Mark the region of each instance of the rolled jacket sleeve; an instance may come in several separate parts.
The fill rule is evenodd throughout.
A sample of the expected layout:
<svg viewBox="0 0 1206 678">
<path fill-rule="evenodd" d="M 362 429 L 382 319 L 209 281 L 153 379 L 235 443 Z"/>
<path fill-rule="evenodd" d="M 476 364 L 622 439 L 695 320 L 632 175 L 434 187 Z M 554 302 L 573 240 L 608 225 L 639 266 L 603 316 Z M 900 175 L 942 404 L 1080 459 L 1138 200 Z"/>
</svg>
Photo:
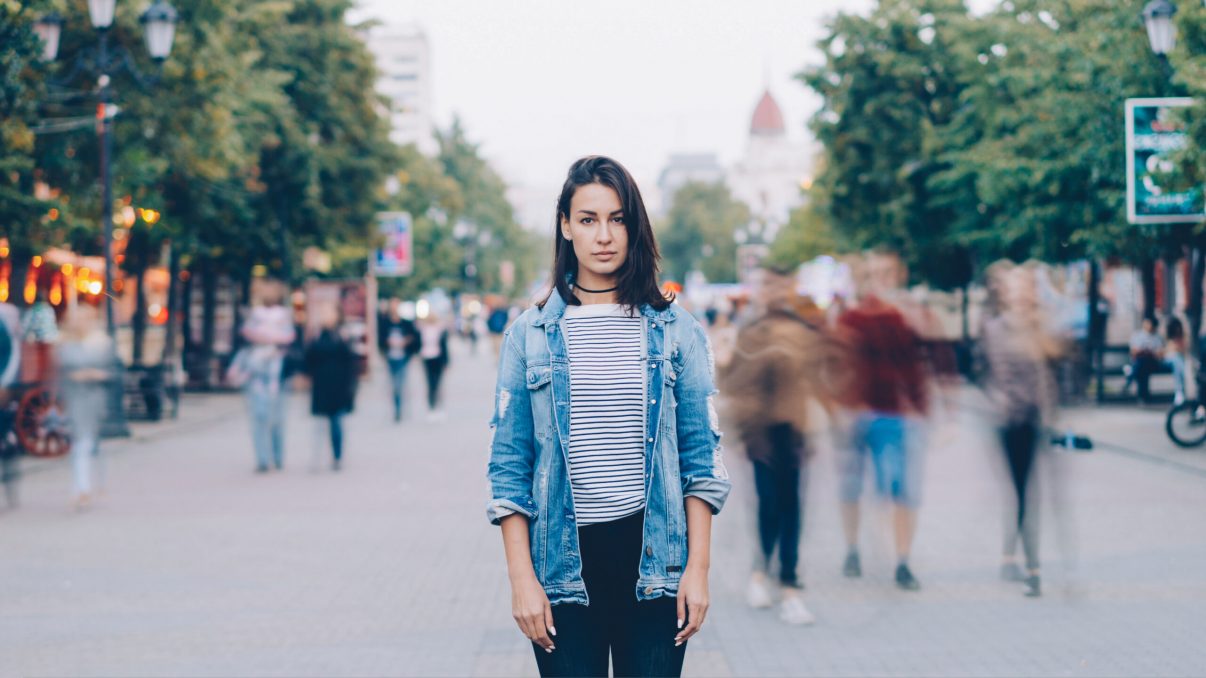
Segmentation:
<svg viewBox="0 0 1206 678">
<path fill-rule="evenodd" d="M 676 427 L 679 450 L 679 465 L 684 497 L 693 496 L 705 501 L 715 514 L 721 510 L 731 490 L 731 483 L 723 461 L 719 421 L 714 402 L 717 391 L 714 384 L 714 363 L 708 339 L 702 327 L 691 319 L 695 326 L 690 329 L 690 338 L 682 348 L 684 361 L 674 389 L 677 404 Z"/>
<path fill-rule="evenodd" d="M 523 354 L 517 344 L 515 333 L 524 331 L 521 325 L 517 324 L 506 333 L 500 359 L 494 411 L 490 425 L 492 434 L 487 474 L 491 489 L 491 498 L 487 504 L 487 516 L 491 523 L 497 525 L 506 516 L 519 513 L 531 520 L 537 517 L 537 508 L 532 493 L 535 456 L 534 427 L 529 393 L 525 381 L 526 367 Z"/>
</svg>

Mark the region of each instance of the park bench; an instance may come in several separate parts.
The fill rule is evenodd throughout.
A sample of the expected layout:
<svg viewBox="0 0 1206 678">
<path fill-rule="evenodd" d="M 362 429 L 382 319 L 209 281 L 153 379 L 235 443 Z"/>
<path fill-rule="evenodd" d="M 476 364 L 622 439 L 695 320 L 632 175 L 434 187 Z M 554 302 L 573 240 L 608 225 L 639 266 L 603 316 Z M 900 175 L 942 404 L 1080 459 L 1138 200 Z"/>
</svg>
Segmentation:
<svg viewBox="0 0 1206 678">
<path fill-rule="evenodd" d="M 1094 372 L 1096 379 L 1096 398 L 1098 403 L 1121 402 L 1135 402 L 1138 398 L 1136 384 L 1126 391 L 1122 390 L 1127 380 L 1127 369 L 1131 362 L 1129 345 L 1110 345 L 1101 347 L 1094 359 Z M 1172 370 L 1163 364 L 1154 368 L 1149 379 L 1151 402 L 1172 402 L 1175 392 L 1175 383 L 1172 377 Z"/>
</svg>

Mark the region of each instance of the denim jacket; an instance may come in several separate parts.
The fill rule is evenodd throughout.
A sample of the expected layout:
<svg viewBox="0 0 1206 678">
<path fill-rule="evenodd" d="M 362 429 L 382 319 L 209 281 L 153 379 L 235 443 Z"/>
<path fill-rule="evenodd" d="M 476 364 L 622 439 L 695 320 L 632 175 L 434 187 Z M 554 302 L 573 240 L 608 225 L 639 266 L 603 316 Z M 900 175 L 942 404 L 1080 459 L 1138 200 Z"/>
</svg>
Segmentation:
<svg viewBox="0 0 1206 678">
<path fill-rule="evenodd" d="M 542 310 L 533 306 L 506 331 L 496 391 L 488 474 L 492 495 L 486 509 L 493 524 L 516 512 L 528 518 L 533 569 L 552 603 L 587 603 L 568 467 L 570 408 L 570 369 L 565 339 L 565 302 L 555 290 Z M 713 359 L 706 335 L 694 317 L 671 306 L 661 312 L 645 305 L 638 311 L 645 321 L 644 361 L 647 367 L 644 542 L 635 594 L 639 601 L 675 595 L 688 555 L 685 497 L 696 496 L 718 513 L 732 488 L 721 455 L 719 424 L 714 404 Z"/>
</svg>

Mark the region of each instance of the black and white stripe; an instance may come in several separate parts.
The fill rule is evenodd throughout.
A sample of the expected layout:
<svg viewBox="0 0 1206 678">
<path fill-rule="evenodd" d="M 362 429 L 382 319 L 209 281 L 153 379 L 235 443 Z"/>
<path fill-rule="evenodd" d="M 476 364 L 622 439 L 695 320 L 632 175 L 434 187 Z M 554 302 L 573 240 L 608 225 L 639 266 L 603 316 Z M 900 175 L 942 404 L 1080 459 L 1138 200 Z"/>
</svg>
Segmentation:
<svg viewBox="0 0 1206 678">
<path fill-rule="evenodd" d="M 612 303 L 567 307 L 565 326 L 570 367 L 571 399 L 569 451 L 570 477 L 578 525 L 586 525 L 620 519 L 643 509 L 645 504 L 644 481 L 645 375 L 643 367 L 643 320 L 639 314 L 630 317 L 626 308 Z"/>
</svg>

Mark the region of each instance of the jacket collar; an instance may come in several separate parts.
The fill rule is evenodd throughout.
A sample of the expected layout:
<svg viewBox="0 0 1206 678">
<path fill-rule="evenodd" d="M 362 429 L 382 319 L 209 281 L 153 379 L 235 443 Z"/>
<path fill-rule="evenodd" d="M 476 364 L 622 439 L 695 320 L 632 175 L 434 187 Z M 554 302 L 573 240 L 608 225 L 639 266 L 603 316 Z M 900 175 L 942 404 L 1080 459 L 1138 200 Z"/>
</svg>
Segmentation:
<svg viewBox="0 0 1206 678">
<path fill-rule="evenodd" d="M 533 318 L 531 322 L 532 326 L 543 326 L 553 323 L 559 322 L 564 315 L 568 305 L 555 288 L 554 288 L 544 306 Z M 639 312 L 644 316 L 654 320 L 669 322 L 673 321 L 677 316 L 676 304 L 671 303 L 666 309 L 659 311 L 646 304 L 641 306 Z"/>
</svg>

